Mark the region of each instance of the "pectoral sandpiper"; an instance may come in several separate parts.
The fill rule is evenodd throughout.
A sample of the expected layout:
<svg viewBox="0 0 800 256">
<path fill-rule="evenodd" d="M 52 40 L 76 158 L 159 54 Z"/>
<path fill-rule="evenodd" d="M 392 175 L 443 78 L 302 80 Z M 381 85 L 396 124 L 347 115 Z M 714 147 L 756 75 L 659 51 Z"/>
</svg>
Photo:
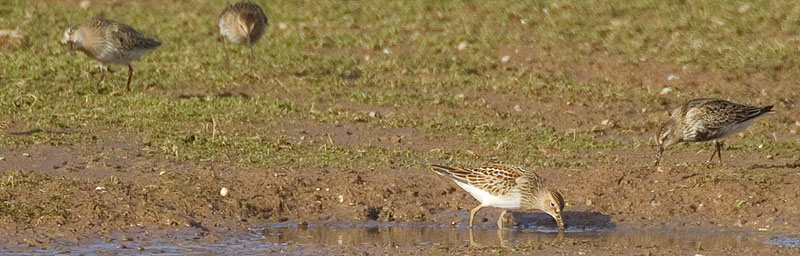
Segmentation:
<svg viewBox="0 0 800 256">
<path fill-rule="evenodd" d="M 226 39 L 234 43 L 247 45 L 250 49 L 249 59 L 253 58 L 253 46 L 263 35 L 268 24 L 268 20 L 261 7 L 254 3 L 243 1 L 228 6 L 221 14 L 218 20 L 219 33 Z"/>
<path fill-rule="evenodd" d="M 91 58 L 98 60 L 100 62 L 101 76 L 97 83 L 99 85 L 103 80 L 108 64 L 114 64 L 127 65 L 129 72 L 126 88 L 130 91 L 130 84 L 132 79 L 133 69 L 131 62 L 137 60 L 149 50 L 153 49 L 161 45 L 161 43 L 153 39 L 145 37 L 141 34 L 129 26 L 119 22 L 107 19 L 102 16 L 98 16 L 87 23 L 68 28 L 63 34 L 61 42 L 71 50 L 78 50 L 83 52 Z"/>
<path fill-rule="evenodd" d="M 471 210 L 469 224 L 472 229 L 474 217 L 478 210 L 484 207 L 495 207 L 503 209 L 497 223 L 499 228 L 503 229 L 503 218 L 508 210 L 537 210 L 545 212 L 554 218 L 560 230 L 565 228 L 561 213 L 564 206 L 564 201 L 560 193 L 546 187 L 542 178 L 534 172 L 517 166 L 495 164 L 484 167 L 471 169 L 459 168 L 454 168 L 438 165 L 432 165 L 433 170 L 438 174 L 449 178 L 479 201 L 481 204 Z"/>
<path fill-rule="evenodd" d="M 664 149 L 671 145 L 682 142 L 700 142 L 713 140 L 715 149 L 707 162 L 711 162 L 716 154 L 720 163 L 722 163 L 721 154 L 722 143 L 720 140 L 730 135 L 743 131 L 758 117 L 771 112 L 772 106 L 756 107 L 738 104 L 728 101 L 710 98 L 690 99 L 683 103 L 673 111 L 670 118 L 661 125 L 657 137 L 658 150 L 655 165 L 659 165 Z"/>
</svg>

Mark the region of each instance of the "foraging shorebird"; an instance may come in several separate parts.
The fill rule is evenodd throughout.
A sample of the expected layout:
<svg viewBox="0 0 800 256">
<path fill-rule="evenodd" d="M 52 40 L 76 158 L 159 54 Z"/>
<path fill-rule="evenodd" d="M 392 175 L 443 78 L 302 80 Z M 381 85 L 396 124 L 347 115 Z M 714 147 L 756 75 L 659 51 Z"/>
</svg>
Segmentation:
<svg viewBox="0 0 800 256">
<path fill-rule="evenodd" d="M 249 59 L 253 58 L 253 46 L 263 35 L 268 24 L 267 17 L 259 5 L 247 1 L 243 1 L 228 6 L 221 14 L 218 21 L 219 32 L 225 39 L 234 43 L 247 45 L 250 49 Z"/>
<path fill-rule="evenodd" d="M 545 212 L 554 218 L 560 230 L 563 230 L 565 226 L 561 215 L 564 205 L 564 201 L 560 193 L 546 187 L 542 178 L 534 172 L 516 166 L 495 164 L 489 166 L 471 169 L 459 168 L 454 168 L 438 165 L 432 165 L 432 169 L 438 174 L 449 178 L 479 201 L 481 204 L 471 210 L 469 224 L 472 229 L 474 217 L 478 210 L 484 207 L 495 207 L 503 209 L 497 222 L 499 229 L 503 229 L 503 218 L 508 210 L 537 210 Z"/>
<path fill-rule="evenodd" d="M 161 45 L 161 43 L 153 39 L 145 37 L 131 27 L 119 22 L 107 19 L 101 15 L 96 17 L 86 24 L 77 25 L 67 29 L 63 34 L 61 42 L 71 50 L 78 50 L 83 52 L 91 58 L 98 60 L 100 62 L 101 76 L 97 83 L 98 86 L 103 80 L 108 64 L 128 65 L 129 73 L 126 87 L 129 91 L 133 72 L 132 61 L 137 60 L 149 50 L 153 49 Z"/>
<path fill-rule="evenodd" d="M 720 163 L 722 163 L 721 154 L 722 142 L 719 141 L 728 136 L 742 131 L 752 124 L 756 118 L 768 113 L 773 113 L 772 106 L 760 107 L 746 106 L 723 100 L 710 98 L 700 98 L 686 101 L 673 111 L 670 118 L 661 125 L 657 137 L 658 150 L 655 165 L 659 165 L 663 151 L 668 146 L 682 142 L 700 142 L 712 140 L 716 148 L 707 162 L 711 162 L 716 154 Z"/>
</svg>

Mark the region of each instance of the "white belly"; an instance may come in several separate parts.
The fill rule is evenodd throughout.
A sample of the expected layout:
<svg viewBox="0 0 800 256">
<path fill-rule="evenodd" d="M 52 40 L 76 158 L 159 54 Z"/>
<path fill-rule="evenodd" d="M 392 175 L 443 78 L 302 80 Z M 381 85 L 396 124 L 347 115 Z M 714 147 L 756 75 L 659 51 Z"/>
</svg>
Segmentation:
<svg viewBox="0 0 800 256">
<path fill-rule="evenodd" d="M 501 196 L 493 195 L 488 192 L 475 187 L 471 185 L 458 182 L 456 182 L 458 185 L 468 192 L 484 206 L 488 206 L 507 209 L 519 209 L 521 202 L 521 196 L 520 192 L 514 192 Z"/>
<path fill-rule="evenodd" d="M 755 118 L 753 118 L 753 119 L 733 125 L 727 126 L 722 128 L 718 131 L 719 135 L 719 138 L 721 138 L 738 133 L 744 130 L 751 125 Z"/>
</svg>

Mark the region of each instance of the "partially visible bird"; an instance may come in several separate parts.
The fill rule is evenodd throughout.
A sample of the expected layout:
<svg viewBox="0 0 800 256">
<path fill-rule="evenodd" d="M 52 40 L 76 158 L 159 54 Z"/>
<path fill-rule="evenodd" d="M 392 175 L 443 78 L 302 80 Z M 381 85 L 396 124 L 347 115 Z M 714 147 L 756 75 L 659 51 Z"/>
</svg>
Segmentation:
<svg viewBox="0 0 800 256">
<path fill-rule="evenodd" d="M 71 50 L 78 50 L 85 53 L 88 56 L 99 61 L 101 69 L 101 76 L 97 83 L 98 85 L 103 81 L 105 73 L 109 64 L 127 65 L 129 72 L 126 88 L 130 91 L 130 85 L 132 78 L 133 70 L 131 62 L 137 60 L 149 50 L 153 49 L 161 45 L 161 42 L 155 40 L 144 36 L 129 26 L 120 22 L 108 19 L 101 15 L 96 17 L 87 23 L 71 27 L 65 30 L 61 42 Z"/>
<path fill-rule="evenodd" d="M 268 20 L 261 7 L 253 2 L 243 1 L 228 6 L 221 14 L 218 20 L 219 33 L 226 39 L 234 43 L 247 45 L 250 49 L 249 59 L 253 58 L 253 45 L 263 36 L 268 24 Z"/>
<path fill-rule="evenodd" d="M 497 223 L 499 228 L 503 229 L 503 218 L 508 210 L 537 210 L 545 212 L 554 218 L 560 230 L 565 228 L 562 216 L 562 210 L 565 203 L 560 193 L 545 186 L 543 179 L 534 172 L 517 166 L 496 164 L 473 169 L 459 168 L 454 168 L 438 165 L 432 165 L 432 169 L 438 174 L 449 178 L 479 201 L 481 204 L 471 210 L 469 224 L 472 229 L 474 217 L 478 210 L 484 207 L 495 207 L 503 209 Z"/>
<path fill-rule="evenodd" d="M 773 113 L 772 106 L 758 107 L 743 105 L 719 99 L 707 98 L 687 100 L 675 109 L 668 120 L 661 125 L 657 137 L 658 150 L 655 165 L 659 165 L 664 149 L 671 145 L 683 142 L 700 142 L 713 140 L 715 149 L 707 162 L 711 162 L 716 154 L 720 163 L 722 163 L 721 154 L 722 142 L 719 141 L 728 136 L 742 131 L 752 124 L 756 118 L 768 113 Z"/>
</svg>

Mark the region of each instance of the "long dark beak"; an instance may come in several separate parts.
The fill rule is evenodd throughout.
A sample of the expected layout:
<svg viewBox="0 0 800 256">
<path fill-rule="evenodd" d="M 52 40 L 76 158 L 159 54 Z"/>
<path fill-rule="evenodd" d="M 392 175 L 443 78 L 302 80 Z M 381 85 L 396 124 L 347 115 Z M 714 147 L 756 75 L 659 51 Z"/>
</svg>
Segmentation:
<svg viewBox="0 0 800 256">
<path fill-rule="evenodd" d="M 557 214 L 553 216 L 559 228 L 559 230 L 563 230 L 565 229 L 565 225 L 563 221 L 562 217 L 560 213 Z"/>
<path fill-rule="evenodd" d="M 659 146 L 659 147 L 656 158 L 654 166 L 658 166 L 664 150 L 664 148 L 663 146 Z"/>
</svg>

